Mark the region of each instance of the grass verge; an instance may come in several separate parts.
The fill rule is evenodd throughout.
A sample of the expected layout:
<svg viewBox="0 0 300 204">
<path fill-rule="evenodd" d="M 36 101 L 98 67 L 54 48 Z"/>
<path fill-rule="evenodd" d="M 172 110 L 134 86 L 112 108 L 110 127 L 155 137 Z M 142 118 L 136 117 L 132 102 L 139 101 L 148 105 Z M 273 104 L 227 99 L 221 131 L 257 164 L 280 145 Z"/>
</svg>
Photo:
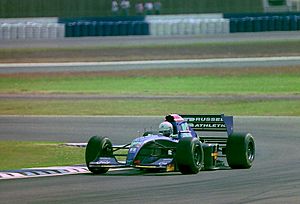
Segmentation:
<svg viewBox="0 0 300 204">
<path fill-rule="evenodd" d="M 227 100 L 190 100 L 192 99 L 168 100 L 161 99 L 133 100 L 129 99 L 123 100 L 74 100 L 20 100 L 9 99 L 0 101 L 0 113 L 4 115 L 162 115 L 170 113 L 181 113 L 190 114 L 203 113 L 210 114 L 223 113 L 231 115 L 252 115 L 275 116 L 300 116 L 300 105 L 299 100 Z"/>
<path fill-rule="evenodd" d="M 7 170 L 25 168 L 36 167 L 59 166 L 79 164 L 84 164 L 84 149 L 76 147 L 68 147 L 56 142 L 36 142 L 14 141 L 0 141 L 0 153 L 1 157 L 0 164 L 0 170 Z"/>
<path fill-rule="evenodd" d="M 11 115 L 160 115 L 171 112 L 186 113 L 224 113 L 236 115 L 300 115 L 299 100 L 288 96 L 294 96 L 300 93 L 300 67 L 280 67 L 278 68 L 220 69 L 179 69 L 112 72 L 80 73 L 58 73 L 47 74 L 43 73 L 27 74 L 6 74 L 0 75 L 0 93 L 5 94 L 13 93 L 22 94 L 49 94 L 46 99 L 7 99 L 3 98 L 0 102 L 0 114 Z M 105 98 L 84 100 L 80 98 L 80 94 L 95 94 L 99 96 L 115 96 L 114 99 Z M 51 93 L 74 94 L 78 96 L 68 100 L 51 98 Z M 160 99 L 150 96 L 179 96 L 187 96 L 181 99 Z M 265 96 L 285 96 L 285 100 L 272 100 Z M 212 96 L 212 99 L 193 99 L 188 96 Z M 122 99 L 117 96 L 148 96 L 144 98 L 132 98 Z M 213 96 L 221 95 L 228 98 L 224 101 Z M 253 95 L 259 96 L 254 99 L 245 99 L 245 97 Z"/>
<path fill-rule="evenodd" d="M 107 95 L 179 95 L 232 94 L 239 94 L 243 95 L 250 94 L 295 94 L 300 93 L 300 67 L 294 68 L 254 69 L 227 69 L 223 70 L 213 69 L 189 69 L 185 70 L 179 69 L 170 69 L 165 71 L 159 70 L 152 70 L 136 72 L 132 71 L 122 72 L 101 72 L 86 74 L 88 73 L 69 73 L 52 75 L 34 74 L 28 75 L 24 74 L 6 75 L 0 75 L 0 93 L 93 93 Z"/>
</svg>

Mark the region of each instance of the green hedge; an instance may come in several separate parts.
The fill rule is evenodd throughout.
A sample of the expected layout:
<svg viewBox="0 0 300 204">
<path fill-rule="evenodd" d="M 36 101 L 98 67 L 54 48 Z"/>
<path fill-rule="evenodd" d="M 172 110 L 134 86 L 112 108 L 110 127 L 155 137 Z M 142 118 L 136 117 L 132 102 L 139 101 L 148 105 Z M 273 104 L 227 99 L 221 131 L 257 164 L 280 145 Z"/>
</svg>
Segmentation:
<svg viewBox="0 0 300 204">
<path fill-rule="evenodd" d="M 103 16 L 107 16 L 111 15 L 111 0 L 0 0 L 0 18 L 21 17 L 60 17 Z M 175 14 L 198 13 L 213 13 L 217 12 L 222 13 L 228 13 L 261 12 L 263 11 L 261 0 L 186 0 L 182 1 L 174 0 L 161 0 L 162 6 L 161 14 Z M 147 0 L 130 0 L 131 6 L 130 14 L 135 15 L 134 7 L 136 2 L 144 2 Z"/>
</svg>

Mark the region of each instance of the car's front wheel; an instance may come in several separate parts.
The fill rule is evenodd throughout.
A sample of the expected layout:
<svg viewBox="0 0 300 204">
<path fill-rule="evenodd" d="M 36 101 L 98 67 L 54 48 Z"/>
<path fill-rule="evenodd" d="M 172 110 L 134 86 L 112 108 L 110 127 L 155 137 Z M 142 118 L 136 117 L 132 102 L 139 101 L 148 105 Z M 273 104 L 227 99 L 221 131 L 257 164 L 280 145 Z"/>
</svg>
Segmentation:
<svg viewBox="0 0 300 204">
<path fill-rule="evenodd" d="M 176 154 L 175 158 L 179 171 L 183 174 L 197 174 L 201 169 L 203 165 L 203 161 L 204 155 L 202 146 L 200 141 L 196 138 L 189 137 L 185 137 L 180 140 L 177 145 L 176 150 Z"/>
<path fill-rule="evenodd" d="M 85 155 L 85 159 L 87 167 L 91 172 L 95 174 L 99 174 L 106 173 L 109 169 L 110 168 L 92 167 L 90 166 L 90 162 L 95 161 L 97 158 L 102 157 L 111 157 L 113 154 L 113 150 L 111 141 L 108 138 L 104 137 L 95 136 L 91 137 L 87 145 Z"/>
</svg>

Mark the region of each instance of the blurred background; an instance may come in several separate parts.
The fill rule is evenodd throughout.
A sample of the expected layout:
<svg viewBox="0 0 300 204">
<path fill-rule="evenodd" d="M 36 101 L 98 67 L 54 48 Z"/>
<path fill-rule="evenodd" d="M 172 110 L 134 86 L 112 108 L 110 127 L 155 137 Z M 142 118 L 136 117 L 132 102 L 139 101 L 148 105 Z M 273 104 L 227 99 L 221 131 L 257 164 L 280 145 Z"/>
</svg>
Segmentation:
<svg viewBox="0 0 300 204">
<path fill-rule="evenodd" d="M 7 18 L 30 17 L 66 17 L 99 16 L 109 16 L 113 15 L 111 11 L 112 1 L 108 0 L 44 0 L 0 0 L 0 18 Z M 299 0 L 187 0 L 183 1 L 167 0 L 161 0 L 161 9 L 160 14 L 177 14 L 200 13 L 247 13 L 276 12 L 280 12 L 299 11 Z M 130 0 L 129 15 L 136 15 L 136 5 L 140 3 L 144 4 L 152 1 L 139 0 Z M 119 4 L 120 7 L 121 1 L 119 0 Z M 158 1 L 153 1 L 153 4 Z"/>
<path fill-rule="evenodd" d="M 32 17 L 71 17 L 104 16 L 109 16 L 113 15 L 111 11 L 112 4 L 112 0 L 34 0 L 0 0 L 0 17 L 3 18 Z M 265 10 L 263 0 L 187 0 L 183 1 L 169 0 L 161 0 L 161 14 L 177 14 L 200 13 L 216 13 L 214 12 L 227 13 L 262 12 Z M 130 0 L 129 15 L 136 15 L 136 11 L 135 4 L 142 3 L 144 4 L 152 1 L 138 0 Z M 283 0 L 266 0 L 271 5 L 282 6 L 288 3 Z M 117 1 L 120 7 L 121 0 Z M 155 4 L 155 0 L 151 2 Z"/>
<path fill-rule="evenodd" d="M 184 1 L 164 0 L 154 0 L 152 1 L 138 0 L 37 0 L 0 0 L 0 38 L 5 40 L 14 39 L 53 39 L 68 37 L 97 36 L 112 36 L 145 35 L 159 36 L 213 34 L 243 32 L 286 31 L 291 31 L 300 30 L 300 0 L 294 0 L 188 0 Z"/>
</svg>

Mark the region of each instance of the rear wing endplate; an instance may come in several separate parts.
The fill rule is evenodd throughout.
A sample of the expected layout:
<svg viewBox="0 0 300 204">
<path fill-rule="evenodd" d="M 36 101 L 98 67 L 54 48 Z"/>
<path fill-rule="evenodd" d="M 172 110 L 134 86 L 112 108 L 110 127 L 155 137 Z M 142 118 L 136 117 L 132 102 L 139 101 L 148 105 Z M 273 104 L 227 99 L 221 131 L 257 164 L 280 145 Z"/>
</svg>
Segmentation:
<svg viewBox="0 0 300 204">
<path fill-rule="evenodd" d="M 223 114 L 219 115 L 180 115 L 188 124 L 191 127 L 196 131 L 212 131 L 223 132 L 227 132 L 228 135 L 231 135 L 233 131 L 233 116 L 226 116 Z"/>
</svg>

